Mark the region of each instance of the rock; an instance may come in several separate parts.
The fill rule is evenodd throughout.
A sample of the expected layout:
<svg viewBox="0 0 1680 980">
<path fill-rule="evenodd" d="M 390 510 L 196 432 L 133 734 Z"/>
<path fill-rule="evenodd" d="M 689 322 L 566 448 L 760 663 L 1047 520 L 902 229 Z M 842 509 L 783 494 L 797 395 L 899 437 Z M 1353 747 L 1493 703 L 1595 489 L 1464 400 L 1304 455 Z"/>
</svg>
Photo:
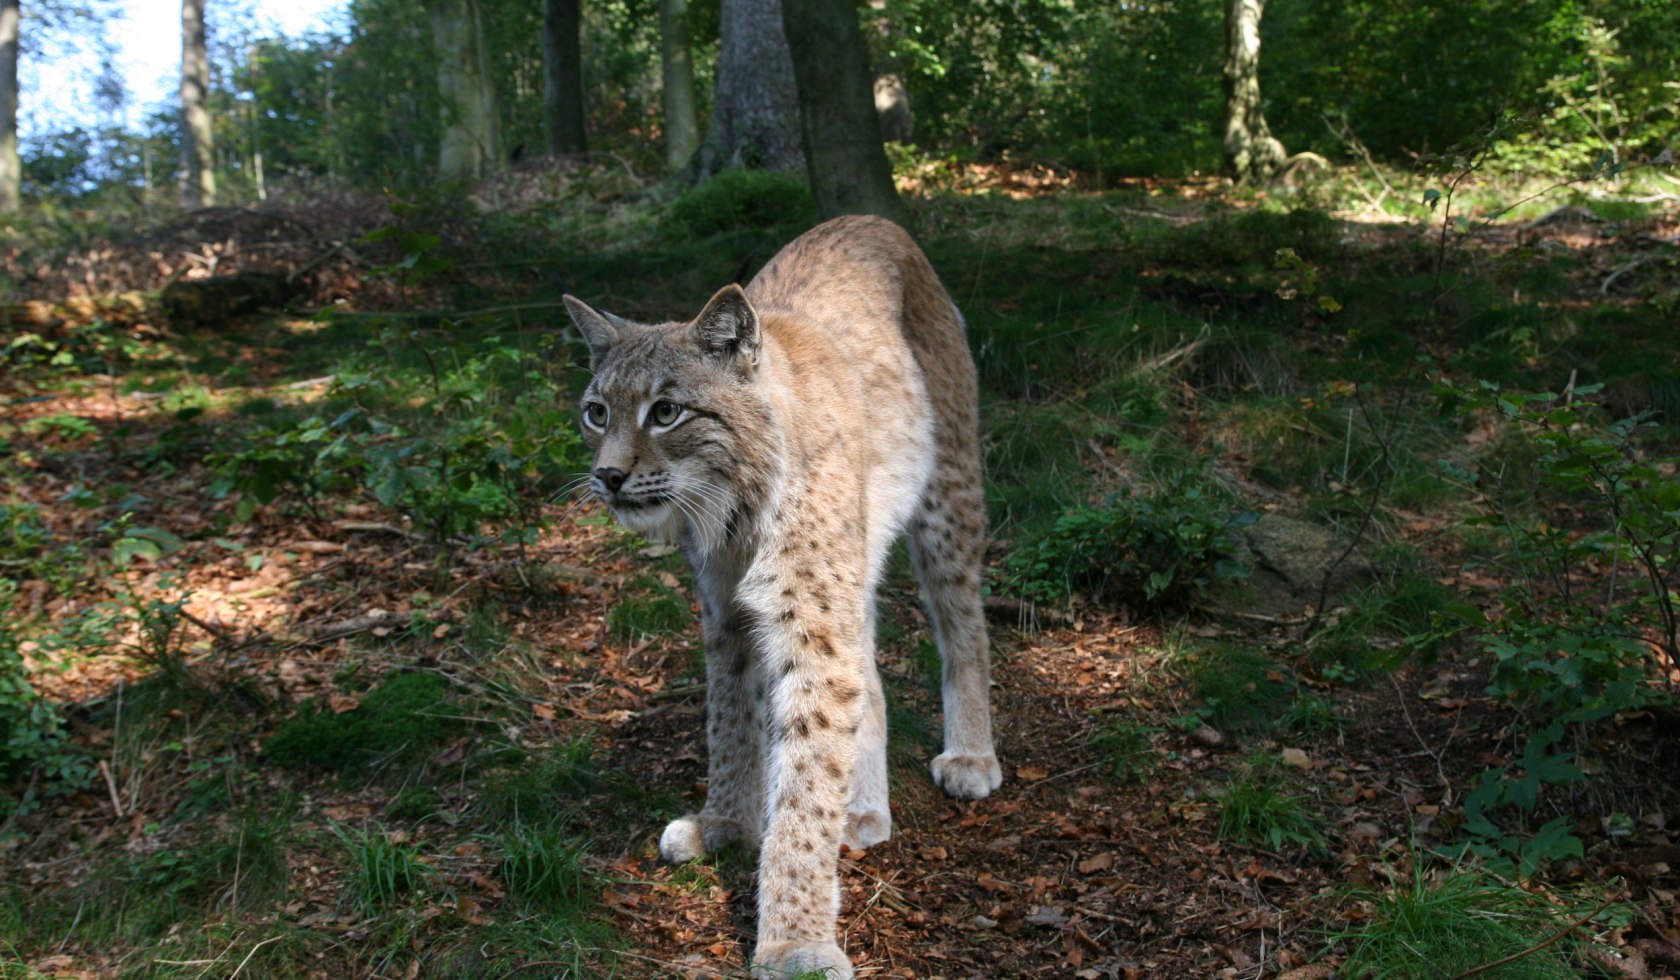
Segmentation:
<svg viewBox="0 0 1680 980">
<path fill-rule="evenodd" d="M 1303 615 L 1317 600 L 1327 571 L 1330 583 L 1325 604 L 1370 580 L 1372 568 L 1358 547 L 1345 555 L 1349 543 L 1321 525 L 1274 513 L 1265 514 L 1242 532 L 1242 550 L 1235 556 L 1250 572 L 1244 580 L 1227 580 L 1216 585 L 1210 596 L 1214 605 L 1222 609 L 1273 617 Z"/>
</svg>

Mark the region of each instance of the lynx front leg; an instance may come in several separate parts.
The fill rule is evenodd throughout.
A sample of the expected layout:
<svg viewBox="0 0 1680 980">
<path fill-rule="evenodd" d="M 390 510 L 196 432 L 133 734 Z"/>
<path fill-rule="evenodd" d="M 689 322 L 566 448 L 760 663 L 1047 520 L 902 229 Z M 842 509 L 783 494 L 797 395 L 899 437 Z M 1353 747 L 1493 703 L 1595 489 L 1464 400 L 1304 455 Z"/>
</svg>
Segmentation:
<svg viewBox="0 0 1680 980">
<path fill-rule="evenodd" d="M 807 572 L 802 583 L 789 583 L 780 590 L 785 607 L 777 616 L 778 626 L 766 648 L 766 674 L 771 678 L 766 775 L 765 824 L 759 869 L 759 917 L 754 969 L 760 977 L 785 977 L 824 970 L 831 979 L 853 977 L 852 965 L 834 938 L 839 907 L 838 851 L 851 797 L 857 738 L 864 714 L 863 609 L 840 615 L 838 607 L 862 602 L 847 602 L 811 582 L 817 576 Z M 839 584 L 840 590 L 861 591 L 861 570 L 854 581 Z M 833 616 L 811 615 L 810 606 L 821 612 L 836 608 Z"/>
<path fill-rule="evenodd" d="M 706 692 L 708 759 L 708 791 L 703 809 L 670 822 L 660 837 L 660 854 L 667 862 L 680 863 L 716 851 L 735 840 L 757 841 L 760 826 L 764 683 L 756 666 L 752 643 L 752 618 L 733 606 L 733 599 L 707 597 L 702 606 L 707 645 L 706 664 Z"/>
</svg>

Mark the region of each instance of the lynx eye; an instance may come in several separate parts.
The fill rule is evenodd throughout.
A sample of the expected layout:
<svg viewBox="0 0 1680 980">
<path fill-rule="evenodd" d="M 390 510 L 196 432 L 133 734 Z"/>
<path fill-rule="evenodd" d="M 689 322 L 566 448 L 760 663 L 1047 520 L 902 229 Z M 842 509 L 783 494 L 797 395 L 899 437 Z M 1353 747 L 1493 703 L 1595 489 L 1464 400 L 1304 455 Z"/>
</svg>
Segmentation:
<svg viewBox="0 0 1680 980">
<path fill-rule="evenodd" d="M 607 422 L 608 416 L 608 407 L 599 402 L 589 402 L 584 407 L 585 420 L 592 426 L 596 428 L 603 428 Z"/>
<path fill-rule="evenodd" d="M 653 405 L 649 418 L 657 425 L 664 426 L 674 423 L 681 415 L 681 407 L 673 402 L 662 400 Z"/>
</svg>

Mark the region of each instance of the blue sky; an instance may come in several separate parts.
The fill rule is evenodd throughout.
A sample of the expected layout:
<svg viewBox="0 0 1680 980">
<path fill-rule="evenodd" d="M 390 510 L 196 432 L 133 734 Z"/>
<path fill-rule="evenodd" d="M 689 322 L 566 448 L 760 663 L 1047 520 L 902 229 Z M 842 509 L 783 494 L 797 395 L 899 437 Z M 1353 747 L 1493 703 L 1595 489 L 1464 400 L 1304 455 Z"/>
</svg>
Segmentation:
<svg viewBox="0 0 1680 980">
<path fill-rule="evenodd" d="M 118 66 L 128 93 L 127 122 L 135 126 L 150 108 L 172 99 L 178 87 L 180 55 L 180 0 L 123 0 L 120 20 L 112 25 L 111 35 L 119 47 Z M 26 43 L 28 50 L 20 67 L 19 133 L 25 140 L 36 134 L 96 123 L 92 85 L 98 60 L 91 40 L 72 40 L 48 49 Z M 295 36 L 342 20 L 349 0 L 206 0 L 208 21 L 212 35 L 237 23 L 250 24 L 261 34 Z M 30 22 L 26 17 L 22 28 L 28 32 Z"/>
</svg>

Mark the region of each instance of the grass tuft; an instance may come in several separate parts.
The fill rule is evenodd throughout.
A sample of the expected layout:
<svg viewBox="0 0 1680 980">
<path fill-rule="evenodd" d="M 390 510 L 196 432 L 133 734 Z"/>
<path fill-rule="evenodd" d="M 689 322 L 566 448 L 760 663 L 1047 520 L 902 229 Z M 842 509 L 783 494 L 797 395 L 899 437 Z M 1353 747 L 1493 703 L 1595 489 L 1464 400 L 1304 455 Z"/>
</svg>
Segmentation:
<svg viewBox="0 0 1680 980">
<path fill-rule="evenodd" d="M 1289 791 L 1273 760 L 1262 756 L 1250 760 L 1245 772 L 1232 778 L 1222 790 L 1218 834 L 1221 839 L 1240 845 L 1268 847 L 1279 851 L 1286 845 L 1317 849 L 1322 844 L 1324 835 L 1320 819 L 1306 797 Z"/>
<path fill-rule="evenodd" d="M 1353 900 L 1370 907 L 1369 917 L 1356 926 L 1331 937 L 1331 941 L 1349 948 L 1340 975 L 1351 978 L 1460 976 L 1481 968 L 1478 977 L 1496 980 L 1573 980 L 1583 974 L 1575 964 L 1582 943 L 1570 934 L 1550 944 L 1546 942 L 1567 928 L 1568 912 L 1517 886 L 1496 881 L 1474 868 L 1460 867 L 1436 876 L 1416 872 L 1410 881 L 1386 893 L 1356 892 Z M 1516 957 L 1506 964 L 1483 969 L 1508 957 Z"/>
</svg>

